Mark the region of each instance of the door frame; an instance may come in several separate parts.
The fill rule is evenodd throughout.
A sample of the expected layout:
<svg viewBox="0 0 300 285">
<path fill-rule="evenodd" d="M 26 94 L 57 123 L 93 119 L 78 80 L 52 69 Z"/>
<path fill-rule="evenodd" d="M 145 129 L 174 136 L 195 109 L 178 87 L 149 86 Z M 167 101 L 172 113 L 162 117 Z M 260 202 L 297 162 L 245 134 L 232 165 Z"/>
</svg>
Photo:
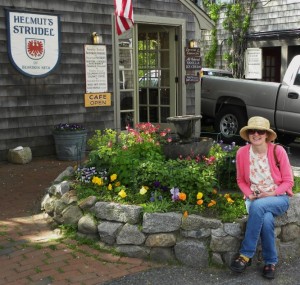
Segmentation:
<svg viewBox="0 0 300 285">
<path fill-rule="evenodd" d="M 186 89 L 184 88 L 185 84 L 183 71 L 184 63 L 184 48 L 186 41 L 186 21 L 183 19 L 177 19 L 162 17 L 156 17 L 141 15 L 135 15 L 135 24 L 158 25 L 163 25 L 177 28 L 178 32 L 178 60 L 177 64 L 178 72 L 177 95 L 176 109 L 177 115 L 184 115 L 186 111 Z M 114 127 L 119 130 L 121 125 L 120 118 L 120 88 L 118 83 L 119 81 L 119 52 L 118 37 L 115 31 L 114 33 L 113 42 L 114 49 L 113 56 L 113 64 L 114 82 L 113 86 L 114 98 Z M 138 92 L 138 88 L 136 86 L 138 86 L 138 71 L 135 67 L 135 72 L 134 76 L 136 81 L 135 85 L 135 92 Z M 134 28 L 133 35 L 136 40 L 137 37 L 137 30 L 139 29 Z M 135 58 L 133 61 L 136 67 L 137 66 L 136 60 L 137 58 L 137 50 L 135 50 Z M 137 116 L 137 102 L 134 102 L 135 112 L 135 116 Z M 133 96 L 137 99 L 137 93 Z M 112 20 L 114 24 L 114 16 Z M 137 121 L 137 118 L 134 119 Z"/>
<path fill-rule="evenodd" d="M 139 39 L 139 33 L 149 32 L 152 33 L 167 32 L 169 36 L 169 67 L 168 65 L 169 73 L 169 82 L 168 84 L 169 88 L 170 100 L 169 104 L 170 108 L 170 113 L 168 117 L 177 115 L 178 105 L 178 91 L 176 79 L 178 72 L 178 64 L 177 62 L 178 58 L 177 45 L 177 41 L 175 40 L 177 31 L 177 27 L 167 25 L 142 24 L 138 24 L 136 30 L 136 38 Z M 140 87 L 138 82 L 134 89 L 139 90 L 136 95 L 135 121 L 141 123 L 140 119 L 140 109 L 139 94 L 141 86 Z M 165 122 L 155 122 L 149 121 L 154 124 L 158 124 L 162 128 L 169 127 L 169 123 Z M 135 49 L 136 53 L 135 58 L 139 57 L 138 41 L 137 39 Z M 160 85 L 156 87 L 162 91 L 162 87 Z M 158 110 L 161 104 L 158 98 Z M 140 63 L 136 62 L 138 68 Z M 144 87 L 147 89 L 152 87 Z M 135 77 L 139 79 L 139 76 Z M 137 72 L 139 71 L 137 67 Z"/>
</svg>

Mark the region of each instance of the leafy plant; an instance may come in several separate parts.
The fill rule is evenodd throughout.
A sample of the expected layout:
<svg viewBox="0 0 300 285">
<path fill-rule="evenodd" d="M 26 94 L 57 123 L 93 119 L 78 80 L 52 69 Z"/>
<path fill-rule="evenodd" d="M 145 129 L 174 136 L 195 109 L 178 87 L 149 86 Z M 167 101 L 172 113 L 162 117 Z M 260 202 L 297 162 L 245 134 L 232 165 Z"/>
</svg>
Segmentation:
<svg viewBox="0 0 300 285">
<path fill-rule="evenodd" d="M 213 145 L 207 157 L 191 156 L 186 158 L 166 159 L 162 150 L 162 145 L 170 143 L 169 130 L 159 131 L 159 127 L 149 123 L 138 125 L 136 129 L 129 128 L 126 133 L 121 133 L 108 129 L 103 132 L 97 131 L 95 135 L 90 139 L 89 144 L 93 148 L 86 166 L 77 170 L 76 178 L 77 178 L 76 188 L 79 200 L 92 195 L 103 201 L 113 201 L 121 203 L 137 204 L 142 206 L 145 212 L 160 212 L 177 211 L 182 212 L 185 216 L 192 213 L 201 213 L 208 216 L 213 215 L 222 219 L 232 219 L 245 215 L 245 207 L 240 207 L 244 203 L 241 193 L 221 194 L 221 188 L 226 184 L 225 180 L 220 183 L 222 176 L 230 175 L 235 178 L 235 168 L 234 161 L 230 162 L 234 167 L 230 168 L 227 164 L 235 154 L 237 148 L 234 144 L 228 147 L 221 143 Z"/>
<path fill-rule="evenodd" d="M 226 40 L 227 48 L 228 52 L 224 53 L 224 58 L 228 63 L 233 72 L 234 77 L 242 78 L 244 71 L 244 55 L 246 47 L 246 43 L 247 39 L 246 36 L 250 27 L 251 15 L 256 6 L 256 1 L 254 0 L 247 1 L 241 0 L 237 0 L 232 3 L 224 4 L 219 1 L 213 2 L 206 0 L 204 0 L 204 5 L 215 25 L 211 32 L 211 43 L 210 48 L 205 55 L 205 62 L 208 67 L 214 67 L 218 46 L 218 29 L 217 29 L 220 19 L 220 15 L 221 11 L 224 11 L 225 16 L 223 20 L 222 26 L 229 34 Z"/>
<path fill-rule="evenodd" d="M 73 132 L 85 130 L 87 129 L 83 126 L 79 124 L 71 124 L 65 123 L 61 123 L 57 125 L 54 128 L 55 131 L 66 132 Z"/>
<path fill-rule="evenodd" d="M 293 192 L 296 193 L 300 193 L 300 177 L 296 176 L 294 178 L 294 183 Z"/>
<path fill-rule="evenodd" d="M 204 0 L 204 4 L 208 11 L 208 13 L 210 17 L 213 21 L 214 22 L 214 26 L 211 32 L 211 44 L 210 48 L 206 54 L 205 55 L 205 66 L 213 68 L 215 65 L 215 61 L 218 48 L 217 27 L 217 25 L 219 21 L 221 8 L 222 8 L 223 4 L 213 3 L 210 2 L 212 1 Z"/>
</svg>

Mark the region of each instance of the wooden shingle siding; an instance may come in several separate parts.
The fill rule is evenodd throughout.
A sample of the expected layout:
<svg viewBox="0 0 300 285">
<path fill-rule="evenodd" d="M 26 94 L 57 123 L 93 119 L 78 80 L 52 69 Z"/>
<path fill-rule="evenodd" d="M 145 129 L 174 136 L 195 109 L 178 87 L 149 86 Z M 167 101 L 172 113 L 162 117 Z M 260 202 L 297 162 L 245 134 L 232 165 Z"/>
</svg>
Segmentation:
<svg viewBox="0 0 300 285">
<path fill-rule="evenodd" d="M 91 33 L 96 32 L 101 35 L 107 48 L 108 92 L 113 92 L 112 16 L 114 12 L 114 0 L 32 0 L 20 1 L 1 1 L 0 6 L 0 160 L 7 160 L 8 149 L 20 146 L 30 146 L 34 156 L 41 155 L 54 154 L 54 149 L 52 133 L 53 126 L 59 123 L 80 123 L 86 126 L 89 132 L 89 138 L 96 129 L 114 128 L 114 102 L 112 93 L 112 106 L 91 108 L 84 108 L 85 78 L 84 51 L 84 44 L 91 44 Z M 18 72 L 13 66 L 8 57 L 5 12 L 4 8 L 59 15 L 61 23 L 61 38 L 60 61 L 56 68 L 48 76 L 41 78 L 30 78 Z M 141 15 L 186 19 L 187 25 L 186 35 L 192 37 L 195 27 L 194 18 L 189 10 L 177 0 L 159 0 L 155 1 L 143 0 L 133 0 L 134 12 Z M 6 7 L 5 4 L 14 6 Z M 187 96 L 193 97 L 194 93 Z M 187 102 L 193 102 L 192 98 Z"/>
<path fill-rule="evenodd" d="M 259 35 L 259 33 L 277 32 L 279 33 L 286 30 L 299 30 L 300 26 L 300 0 L 274 0 L 270 1 L 262 0 L 257 0 L 257 5 L 252 14 L 251 17 L 250 27 L 248 33 L 251 34 Z M 258 44 L 254 47 L 270 46 L 268 47 L 277 46 L 282 46 L 300 45 L 299 37 L 295 34 L 294 39 L 292 36 L 288 39 L 280 39 L 280 42 L 268 42 L 266 39 L 264 43 L 261 43 L 262 39 L 258 40 L 248 40 L 248 47 L 253 47 L 253 42 L 257 41 Z M 221 61 L 221 50 L 220 48 L 222 41 L 229 37 L 228 33 L 222 28 L 222 23 L 225 16 L 224 11 L 220 16 L 220 20 L 218 24 L 218 40 L 219 48 L 216 57 L 215 67 L 219 69 Z M 208 51 L 211 43 L 211 39 L 210 32 L 204 31 L 203 34 L 203 38 L 202 49 L 204 53 Z M 226 62 L 223 58 L 222 63 L 222 68 L 228 68 Z M 222 54 L 226 53 L 226 41 L 222 48 Z"/>
<path fill-rule="evenodd" d="M 276 1 L 270 1 L 268 5 L 262 5 L 266 2 L 261 0 L 254 12 L 253 15 L 250 27 L 250 32 L 258 32 L 271 31 L 291 29 L 299 29 L 300 5 L 300 1 L 295 1 L 295 3 L 289 4 L 285 4 L 288 2 L 285 0 L 280 0 Z"/>
</svg>

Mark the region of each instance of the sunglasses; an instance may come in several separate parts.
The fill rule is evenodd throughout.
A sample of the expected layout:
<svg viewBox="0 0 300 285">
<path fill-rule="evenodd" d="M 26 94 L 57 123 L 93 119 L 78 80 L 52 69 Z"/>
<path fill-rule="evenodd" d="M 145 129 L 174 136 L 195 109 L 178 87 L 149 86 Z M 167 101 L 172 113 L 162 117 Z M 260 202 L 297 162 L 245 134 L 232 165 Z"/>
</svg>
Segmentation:
<svg viewBox="0 0 300 285">
<path fill-rule="evenodd" d="M 248 135 L 254 135 L 256 132 L 258 135 L 262 135 L 266 134 L 266 130 L 251 129 L 248 129 L 247 131 Z"/>
</svg>

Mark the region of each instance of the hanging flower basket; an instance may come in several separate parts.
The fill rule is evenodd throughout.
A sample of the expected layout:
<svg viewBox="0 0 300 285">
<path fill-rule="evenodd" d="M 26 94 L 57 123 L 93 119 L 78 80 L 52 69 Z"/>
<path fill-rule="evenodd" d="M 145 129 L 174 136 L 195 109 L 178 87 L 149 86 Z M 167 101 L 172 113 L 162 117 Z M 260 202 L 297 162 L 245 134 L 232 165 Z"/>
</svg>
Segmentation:
<svg viewBox="0 0 300 285">
<path fill-rule="evenodd" d="M 87 130 L 83 126 L 75 124 L 60 124 L 55 127 L 53 133 L 55 144 L 57 158 L 60 160 L 64 160 L 77 161 L 82 160 L 85 156 L 86 146 L 87 134 Z"/>
</svg>

